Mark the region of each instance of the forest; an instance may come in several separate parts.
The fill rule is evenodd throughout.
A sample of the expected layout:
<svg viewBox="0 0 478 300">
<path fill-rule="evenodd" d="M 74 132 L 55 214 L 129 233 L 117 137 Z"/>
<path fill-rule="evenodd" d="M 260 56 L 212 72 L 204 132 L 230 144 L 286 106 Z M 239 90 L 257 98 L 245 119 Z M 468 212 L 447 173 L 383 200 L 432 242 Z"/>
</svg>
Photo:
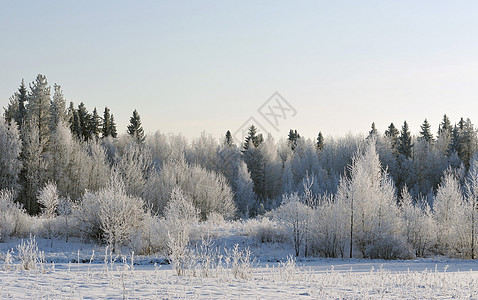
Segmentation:
<svg viewBox="0 0 478 300">
<path fill-rule="evenodd" d="M 115 251 L 125 246 L 140 254 L 162 252 L 177 259 L 188 245 L 192 225 L 209 220 L 240 221 L 251 225 L 251 234 L 255 235 L 264 243 L 291 243 L 295 256 L 346 257 L 400 259 L 438 255 L 461 258 L 477 258 L 478 154 L 478 137 L 471 120 L 462 118 L 453 124 L 445 114 L 436 134 L 431 132 L 431 126 L 425 118 L 418 134 L 412 134 L 406 121 L 398 127 L 392 123 L 381 133 L 372 122 L 371 131 L 365 135 L 349 135 L 342 137 L 328 137 L 318 130 L 318 137 L 310 140 L 291 128 L 287 137 L 277 140 L 251 125 L 246 140 L 236 143 L 227 128 L 223 139 L 218 140 L 205 133 L 191 141 L 179 134 L 157 132 L 146 135 L 142 127 L 140 114 L 134 109 L 128 128 L 117 130 L 113 114 L 106 106 L 101 117 L 96 108 L 90 113 L 83 103 L 68 105 L 60 85 L 54 84 L 52 91 L 45 76 L 40 74 L 28 87 L 22 82 L 11 98 L 0 120 L 0 242 L 13 237 L 26 237 L 31 234 L 50 238 L 75 238 L 111 246 Z"/>
</svg>

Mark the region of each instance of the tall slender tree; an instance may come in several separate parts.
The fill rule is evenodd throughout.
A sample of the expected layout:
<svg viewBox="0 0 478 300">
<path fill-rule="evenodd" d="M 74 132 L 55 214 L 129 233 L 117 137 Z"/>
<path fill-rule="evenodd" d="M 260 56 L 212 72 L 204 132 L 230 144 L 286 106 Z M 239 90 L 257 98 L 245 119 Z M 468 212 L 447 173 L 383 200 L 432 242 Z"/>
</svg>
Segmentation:
<svg viewBox="0 0 478 300">
<path fill-rule="evenodd" d="M 402 127 L 401 134 L 399 140 L 399 145 L 398 149 L 399 153 L 403 155 L 407 158 L 411 158 L 412 156 L 412 146 L 413 148 L 411 133 L 410 133 L 408 125 L 406 121 L 404 121 L 404 123 Z"/>
</svg>

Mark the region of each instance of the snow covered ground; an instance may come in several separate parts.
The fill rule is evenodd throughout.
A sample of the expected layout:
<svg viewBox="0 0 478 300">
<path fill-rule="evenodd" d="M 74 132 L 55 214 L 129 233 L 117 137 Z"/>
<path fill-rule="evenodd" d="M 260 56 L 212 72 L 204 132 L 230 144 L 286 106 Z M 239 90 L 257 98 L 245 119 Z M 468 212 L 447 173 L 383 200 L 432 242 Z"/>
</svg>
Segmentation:
<svg viewBox="0 0 478 300">
<path fill-rule="evenodd" d="M 237 278 L 229 267 L 217 267 L 206 270 L 198 269 L 196 273 L 178 277 L 175 271 L 162 256 L 132 256 L 130 252 L 123 255 L 108 255 L 105 260 L 105 247 L 83 243 L 73 239 L 69 243 L 59 240 L 52 241 L 45 239 L 37 239 L 39 251 L 44 251 L 45 263 L 37 263 L 35 270 L 21 270 L 16 247 L 20 242 L 19 238 L 0 244 L 0 299 L 163 299 L 167 298 L 194 299 L 198 298 L 215 299 L 313 299 L 340 298 L 444 298 L 467 298 L 478 299 L 478 261 L 433 258 L 404 261 L 367 260 L 359 259 L 327 259 L 323 258 L 295 260 L 286 258 L 293 251 L 288 245 L 277 243 L 266 244 L 256 243 L 249 239 L 216 232 L 216 245 L 230 247 L 231 243 L 241 243 L 241 247 L 248 247 L 252 250 L 255 261 L 252 268 L 245 278 Z M 14 250 L 13 260 L 8 263 L 7 250 Z"/>
</svg>

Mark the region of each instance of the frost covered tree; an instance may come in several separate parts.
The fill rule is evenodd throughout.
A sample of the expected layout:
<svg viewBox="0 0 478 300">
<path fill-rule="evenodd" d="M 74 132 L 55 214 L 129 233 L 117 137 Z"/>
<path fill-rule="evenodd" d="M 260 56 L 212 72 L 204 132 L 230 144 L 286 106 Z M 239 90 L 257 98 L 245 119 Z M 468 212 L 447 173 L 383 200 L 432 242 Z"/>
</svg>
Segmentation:
<svg viewBox="0 0 478 300">
<path fill-rule="evenodd" d="M 34 124 L 38 133 L 38 143 L 48 143 L 49 134 L 50 128 L 50 105 L 51 101 L 50 94 L 50 88 L 48 85 L 47 78 L 43 75 L 39 74 L 34 81 L 30 87 L 31 93 L 28 98 L 27 113 L 27 118 L 30 124 L 30 128 Z"/>
<path fill-rule="evenodd" d="M 54 84 L 54 92 L 52 100 L 50 106 L 50 131 L 54 131 L 60 122 L 66 122 L 67 120 L 66 102 L 63 95 L 63 92 L 60 85 Z"/>
<path fill-rule="evenodd" d="M 291 239 L 293 244 L 296 256 L 299 256 L 304 245 L 308 222 L 307 217 L 310 213 L 309 212 L 310 208 L 305 204 L 301 200 L 298 194 L 294 193 L 295 194 L 284 195 L 282 200 L 282 204 L 274 212 L 274 219 L 284 223 L 290 232 Z"/>
<path fill-rule="evenodd" d="M 470 244 L 470 255 L 471 259 L 475 259 L 477 250 L 476 248 L 477 244 L 477 232 L 478 214 L 477 216 L 478 208 L 478 154 L 475 153 L 471 161 L 465 183 L 465 191 L 466 199 L 465 212 L 468 216 L 470 231 L 470 236 L 469 240 Z"/>
<path fill-rule="evenodd" d="M 139 114 L 136 109 L 135 111 L 134 109 L 132 117 L 130 119 L 130 123 L 127 127 L 127 131 L 130 136 L 138 143 L 140 144 L 144 143 L 145 139 L 145 136 L 144 131 L 141 124 L 141 120 Z"/>
<path fill-rule="evenodd" d="M 349 210 L 350 240 L 349 246 L 350 257 L 353 257 L 353 248 L 358 249 L 363 257 L 374 258 L 388 258 L 406 257 L 410 255 L 408 247 L 402 237 L 402 222 L 396 202 L 395 189 L 391 181 L 383 170 L 375 147 L 375 141 L 371 140 L 365 149 L 363 153 L 359 152 L 354 156 L 350 171 L 350 177 L 343 178 L 338 186 L 337 201 L 347 204 Z"/>
<path fill-rule="evenodd" d="M 36 201 L 39 189 L 41 188 L 46 181 L 47 165 L 44 155 L 46 147 L 46 140 L 41 138 L 38 125 L 36 121 L 32 121 L 24 123 L 23 146 L 21 155 L 23 164 L 22 170 L 20 174 L 20 181 L 23 188 L 21 196 L 21 200 L 28 213 L 35 214 L 39 212 L 39 208 Z"/>
<path fill-rule="evenodd" d="M 405 233 L 407 238 L 407 242 L 414 248 L 416 256 L 421 257 L 425 256 L 426 253 L 432 249 L 436 242 L 436 227 L 430 207 L 426 201 L 423 198 L 415 202 L 405 186 L 401 193 L 400 209 L 404 219 L 405 227 Z"/>
<path fill-rule="evenodd" d="M 450 169 L 445 174 L 438 188 L 433 204 L 434 215 L 437 226 L 437 247 L 439 252 L 447 255 L 456 256 L 461 256 L 467 244 L 465 240 L 471 236 L 466 234 L 470 227 L 466 228 L 461 224 L 469 224 L 466 218 L 464 201 L 459 181 Z"/>
<path fill-rule="evenodd" d="M 41 206 L 41 211 L 43 216 L 47 218 L 54 218 L 56 215 L 59 202 L 59 197 L 56 185 L 54 182 L 49 182 L 41 189 L 40 189 L 38 197 L 38 201 Z"/>
<path fill-rule="evenodd" d="M 233 185 L 235 191 L 234 196 L 236 204 L 239 214 L 242 218 L 247 218 L 251 215 L 255 215 L 258 209 L 255 195 L 253 191 L 253 182 L 248 171 L 245 163 L 241 161 L 238 170 L 237 175 L 234 179 Z"/>
<path fill-rule="evenodd" d="M 127 194 L 141 197 L 143 193 L 146 182 L 153 166 L 151 152 L 146 148 L 140 147 L 135 141 L 131 140 L 123 151 L 122 155 L 118 159 L 115 165 L 116 170 L 118 171 L 124 183 Z"/>
<path fill-rule="evenodd" d="M 14 121 L 9 126 L 3 117 L 0 117 L 0 190 L 5 189 L 11 189 L 18 190 L 19 186 L 18 185 L 19 175 L 21 170 L 22 164 L 20 160 L 21 144 L 20 134 Z"/>
<path fill-rule="evenodd" d="M 226 218 L 231 218 L 235 216 L 236 212 L 236 208 L 233 199 L 233 193 L 225 177 L 213 171 L 209 171 L 197 165 L 190 165 L 183 159 L 171 160 L 163 164 L 163 166 L 155 182 L 158 194 L 154 198 L 149 196 L 156 211 L 162 214 L 170 198 L 170 194 L 175 187 L 179 187 L 190 198 L 194 205 L 200 212 L 201 219 L 205 221 L 210 213 L 217 213 Z"/>
<path fill-rule="evenodd" d="M 199 211 L 194 206 L 186 194 L 179 188 L 175 187 L 171 192 L 170 198 L 164 212 L 165 228 L 168 235 L 168 250 L 174 264 L 180 264 L 181 259 L 185 254 L 186 247 L 189 242 L 192 225 L 198 222 Z M 177 265 L 174 269 L 178 269 Z"/>
</svg>

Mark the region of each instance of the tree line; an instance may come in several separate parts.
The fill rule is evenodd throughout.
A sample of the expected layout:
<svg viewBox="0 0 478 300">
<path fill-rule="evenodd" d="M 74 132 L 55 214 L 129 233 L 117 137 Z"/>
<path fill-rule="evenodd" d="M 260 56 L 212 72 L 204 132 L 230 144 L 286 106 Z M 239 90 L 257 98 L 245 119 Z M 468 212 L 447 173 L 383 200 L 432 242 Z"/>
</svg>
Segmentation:
<svg viewBox="0 0 478 300">
<path fill-rule="evenodd" d="M 433 252 L 474 257 L 476 240 L 475 210 L 476 198 L 472 197 L 474 173 L 476 169 L 477 133 L 470 119 L 460 119 L 454 126 L 445 114 L 435 137 L 432 133 L 430 124 L 425 120 L 418 135 L 411 134 L 406 120 L 400 130 L 392 122 L 382 134 L 373 123 L 368 135 L 350 135 L 338 138 L 326 137 L 320 131 L 315 139 L 307 139 L 291 128 L 287 137 L 277 140 L 251 126 L 243 143 L 236 144 L 229 130 L 220 141 L 205 133 L 189 142 L 184 136 L 157 132 L 145 136 L 138 111 L 134 111 L 125 134 L 118 134 L 113 115 L 106 107 L 101 118 L 96 109 L 90 114 L 82 102 L 77 108 L 73 103 L 67 108 L 61 87 L 55 84 L 52 96 L 45 76 L 39 74 L 28 90 L 23 82 L 10 100 L 0 124 L 0 189 L 31 215 L 44 214 L 52 198 L 61 199 L 48 215 L 75 216 L 79 232 L 102 242 L 114 230 L 92 217 L 97 207 L 105 207 L 101 218 L 106 218 L 114 202 L 115 197 L 132 205 L 141 220 L 154 220 L 155 216 L 164 216 L 173 195 L 182 195 L 180 201 L 193 204 L 201 221 L 219 215 L 227 219 L 246 219 L 258 216 L 271 216 L 293 227 L 296 255 L 317 253 L 328 256 L 360 255 L 364 257 L 404 257 L 414 249 L 417 255 Z M 449 237 L 440 239 L 433 231 L 443 224 L 449 227 L 440 229 Z M 464 220 L 470 220 L 469 232 L 458 231 Z M 458 235 L 463 237 L 458 247 L 453 240 Z M 123 227 L 122 240 L 131 232 Z M 292 216 L 305 216 L 298 221 Z"/>
</svg>

